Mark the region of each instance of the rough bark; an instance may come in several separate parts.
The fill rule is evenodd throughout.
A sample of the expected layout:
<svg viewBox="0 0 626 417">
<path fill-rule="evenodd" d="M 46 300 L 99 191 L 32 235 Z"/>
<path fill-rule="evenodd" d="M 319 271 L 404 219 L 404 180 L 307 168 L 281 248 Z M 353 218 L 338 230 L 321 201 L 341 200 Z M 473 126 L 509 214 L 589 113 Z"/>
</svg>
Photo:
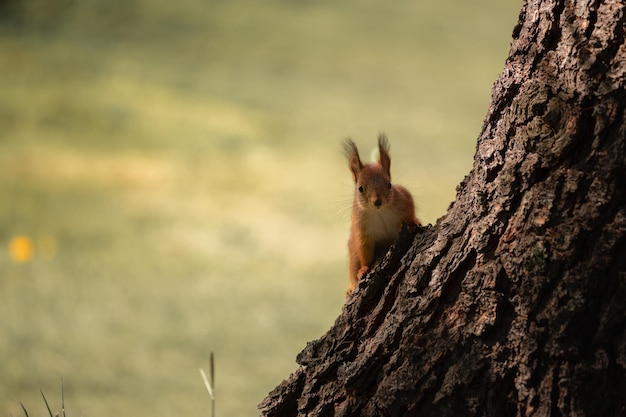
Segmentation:
<svg viewBox="0 0 626 417">
<path fill-rule="evenodd" d="M 504 71 L 494 85 L 491 104 L 478 143 L 472 170 L 459 187 L 456 200 L 435 226 L 404 231 L 390 252 L 359 286 L 328 333 L 308 345 L 296 360 L 302 366 L 260 404 L 265 416 L 626 416 L 626 182 L 625 1 L 528 0 L 523 6 Z"/>
</svg>

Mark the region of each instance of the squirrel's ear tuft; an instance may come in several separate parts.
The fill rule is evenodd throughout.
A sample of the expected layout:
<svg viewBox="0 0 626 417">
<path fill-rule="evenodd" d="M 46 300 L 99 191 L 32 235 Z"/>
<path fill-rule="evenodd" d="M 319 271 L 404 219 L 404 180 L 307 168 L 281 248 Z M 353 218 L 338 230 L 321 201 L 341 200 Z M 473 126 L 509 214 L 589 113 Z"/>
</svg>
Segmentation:
<svg viewBox="0 0 626 417">
<path fill-rule="evenodd" d="M 390 177 L 390 157 L 389 152 L 390 146 L 386 134 L 381 132 L 378 138 L 378 148 L 379 156 L 378 163 L 382 166 L 385 173 Z"/>
<path fill-rule="evenodd" d="M 358 179 L 358 176 L 363 166 L 359 156 L 358 150 L 354 142 L 350 138 L 346 138 L 343 145 L 345 155 L 348 160 L 350 170 L 351 170 L 355 183 Z"/>
</svg>

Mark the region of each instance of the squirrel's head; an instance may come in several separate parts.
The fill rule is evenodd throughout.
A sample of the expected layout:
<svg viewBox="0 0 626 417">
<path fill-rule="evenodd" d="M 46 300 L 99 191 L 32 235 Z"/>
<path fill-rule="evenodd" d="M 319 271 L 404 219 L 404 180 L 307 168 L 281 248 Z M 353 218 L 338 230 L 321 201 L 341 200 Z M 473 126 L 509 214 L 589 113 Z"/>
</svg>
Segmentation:
<svg viewBox="0 0 626 417">
<path fill-rule="evenodd" d="M 391 201 L 393 189 L 391 182 L 390 167 L 389 144 L 386 136 L 382 132 L 378 138 L 378 161 L 374 163 L 363 164 L 359 156 L 358 150 L 354 142 L 350 139 L 346 139 L 344 146 L 345 153 L 349 163 L 349 167 L 352 173 L 355 185 L 355 202 L 365 208 L 369 208 L 378 209 L 385 206 Z"/>
</svg>

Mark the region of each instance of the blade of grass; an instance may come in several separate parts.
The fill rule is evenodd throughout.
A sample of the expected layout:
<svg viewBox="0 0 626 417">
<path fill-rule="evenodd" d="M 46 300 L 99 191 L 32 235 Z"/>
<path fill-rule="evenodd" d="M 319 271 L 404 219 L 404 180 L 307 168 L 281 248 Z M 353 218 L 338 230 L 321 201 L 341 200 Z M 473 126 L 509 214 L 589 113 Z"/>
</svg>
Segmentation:
<svg viewBox="0 0 626 417">
<path fill-rule="evenodd" d="M 205 386 L 208 392 L 211 399 L 213 400 L 214 396 L 213 395 L 213 391 L 210 383 L 203 369 L 201 368 L 199 368 L 199 370 L 203 379 Z"/>
<path fill-rule="evenodd" d="M 215 406 L 214 383 L 215 378 L 214 373 L 214 359 L 213 352 L 211 352 L 210 357 L 210 382 L 206 375 L 206 374 L 202 368 L 199 368 L 202 377 L 206 388 L 209 394 L 211 401 L 211 417 L 215 417 Z"/>
<path fill-rule="evenodd" d="M 214 390 L 215 388 L 215 382 L 214 359 L 214 355 L 212 351 L 210 354 L 210 369 L 211 385 Z M 211 417 L 215 417 L 215 396 L 213 395 L 211 399 Z"/>
<path fill-rule="evenodd" d="M 66 417 L 65 411 L 64 400 L 64 388 L 63 379 L 61 379 L 61 388 L 62 412 L 63 417 Z"/>
<path fill-rule="evenodd" d="M 26 417 L 30 417 L 29 416 L 28 412 L 23 404 L 23 403 L 20 402 L 20 404 L 26 416 Z"/>
<path fill-rule="evenodd" d="M 213 388 L 214 389 L 215 388 L 215 384 L 214 363 L 214 355 L 212 351 L 210 354 L 210 379 L 211 385 Z"/>
<path fill-rule="evenodd" d="M 40 388 L 40 391 L 46 406 L 50 417 L 54 417 L 54 416 L 50 408 L 47 400 L 42 390 Z"/>
</svg>

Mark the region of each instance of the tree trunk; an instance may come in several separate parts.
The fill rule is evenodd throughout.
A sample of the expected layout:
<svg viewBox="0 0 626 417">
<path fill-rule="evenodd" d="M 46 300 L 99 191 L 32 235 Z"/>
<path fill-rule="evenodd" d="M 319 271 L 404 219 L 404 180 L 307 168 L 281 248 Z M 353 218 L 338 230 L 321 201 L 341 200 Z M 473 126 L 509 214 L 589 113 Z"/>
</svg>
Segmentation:
<svg viewBox="0 0 626 417">
<path fill-rule="evenodd" d="M 626 416 L 626 89 L 625 0 L 526 0 L 503 73 L 494 85 L 492 100 L 478 144 L 472 171 L 459 186 L 457 199 L 435 226 L 403 231 L 393 248 L 361 283 L 328 333 L 308 345 L 296 360 L 302 366 L 268 396 L 260 406 L 267 416 Z"/>
</svg>

